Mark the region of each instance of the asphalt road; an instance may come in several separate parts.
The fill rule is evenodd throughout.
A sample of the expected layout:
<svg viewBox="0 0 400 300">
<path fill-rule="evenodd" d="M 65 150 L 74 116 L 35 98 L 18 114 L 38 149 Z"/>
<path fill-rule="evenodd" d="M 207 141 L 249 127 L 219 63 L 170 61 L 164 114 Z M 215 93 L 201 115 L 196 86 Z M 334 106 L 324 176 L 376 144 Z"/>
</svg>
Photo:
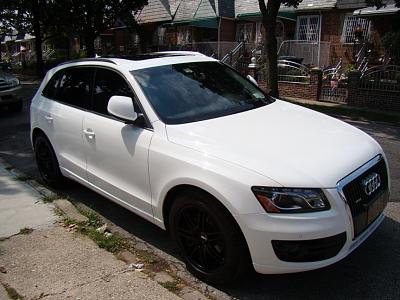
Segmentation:
<svg viewBox="0 0 400 300">
<path fill-rule="evenodd" d="M 371 134 L 382 145 L 388 158 L 391 172 L 392 186 L 391 202 L 387 211 L 387 217 L 381 227 L 372 235 L 370 239 L 345 259 L 335 265 L 319 270 L 303 273 L 284 275 L 266 275 L 252 274 L 242 281 L 233 285 L 216 287 L 237 298 L 244 299 L 297 299 L 301 298 L 348 299 L 400 299 L 400 126 L 344 120 Z M 176 257 L 178 256 L 175 246 L 164 231 L 95 193 L 73 182 L 69 182 L 60 192 L 65 194 L 93 208 L 100 214 L 125 230 L 163 251 Z M 29 100 L 33 94 L 37 85 L 33 84 L 25 84 L 21 92 L 26 101 L 23 112 L 13 115 L 6 110 L 0 108 L 0 156 L 20 170 L 41 182 L 34 160 L 29 139 Z"/>
</svg>

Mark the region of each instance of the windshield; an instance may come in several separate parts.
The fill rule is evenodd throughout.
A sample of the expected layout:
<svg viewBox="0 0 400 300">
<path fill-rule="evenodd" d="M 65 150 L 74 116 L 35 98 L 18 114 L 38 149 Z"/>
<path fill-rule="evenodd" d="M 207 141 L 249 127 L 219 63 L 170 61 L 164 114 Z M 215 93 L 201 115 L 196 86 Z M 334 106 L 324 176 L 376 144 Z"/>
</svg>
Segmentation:
<svg viewBox="0 0 400 300">
<path fill-rule="evenodd" d="M 270 101 L 266 95 L 258 88 L 233 70 L 221 63 L 217 62 L 193 62 L 155 67 L 137 70 L 131 72 L 139 83 L 146 96 L 162 121 L 167 124 L 178 124 L 192 122 L 214 118 L 250 110 L 268 104 Z"/>
</svg>

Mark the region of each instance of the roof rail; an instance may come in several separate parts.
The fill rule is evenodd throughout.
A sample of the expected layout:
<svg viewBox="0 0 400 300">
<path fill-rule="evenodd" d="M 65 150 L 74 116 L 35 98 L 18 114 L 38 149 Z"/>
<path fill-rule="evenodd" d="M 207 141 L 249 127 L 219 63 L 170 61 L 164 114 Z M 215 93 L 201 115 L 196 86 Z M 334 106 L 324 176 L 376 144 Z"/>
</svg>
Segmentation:
<svg viewBox="0 0 400 300">
<path fill-rule="evenodd" d="M 130 55 L 116 55 L 106 56 L 106 58 L 115 58 L 126 59 L 135 61 L 136 60 L 142 60 L 158 58 L 170 57 L 179 56 L 206 56 L 198 52 L 186 51 L 161 51 L 159 52 L 154 52 L 138 54 Z"/>
<path fill-rule="evenodd" d="M 114 61 L 110 59 L 106 58 L 83 58 L 79 59 L 76 59 L 63 62 L 59 64 L 58 65 L 58 66 L 71 63 L 80 62 L 89 62 L 93 61 L 100 62 L 106 62 L 111 63 L 116 65 L 117 63 Z"/>
</svg>

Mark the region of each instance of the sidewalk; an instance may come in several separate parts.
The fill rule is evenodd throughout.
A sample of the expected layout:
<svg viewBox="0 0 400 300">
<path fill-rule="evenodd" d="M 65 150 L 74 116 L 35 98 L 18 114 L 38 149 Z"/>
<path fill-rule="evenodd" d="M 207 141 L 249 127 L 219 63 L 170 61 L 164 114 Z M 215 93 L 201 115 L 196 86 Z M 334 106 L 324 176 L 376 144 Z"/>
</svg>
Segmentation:
<svg viewBox="0 0 400 300">
<path fill-rule="evenodd" d="M 0 299 L 139 299 L 179 299 L 179 297 L 166 289 L 149 277 L 146 273 L 130 268 L 124 262 L 119 260 L 111 253 L 99 248 L 94 242 L 87 237 L 74 232 L 61 225 L 59 218 L 54 212 L 54 204 L 45 204 L 41 199 L 41 195 L 29 185 L 6 169 L 4 164 L 0 163 Z"/>
<path fill-rule="evenodd" d="M 365 121 L 372 121 L 377 122 L 390 123 L 396 125 L 400 124 L 400 113 L 396 112 L 370 109 L 366 108 L 350 106 L 346 104 L 329 102 L 317 101 L 308 100 L 290 97 L 287 97 L 282 99 L 284 100 L 296 104 L 310 108 L 320 112 L 339 117 L 344 118 L 348 118 L 356 120 Z"/>
</svg>

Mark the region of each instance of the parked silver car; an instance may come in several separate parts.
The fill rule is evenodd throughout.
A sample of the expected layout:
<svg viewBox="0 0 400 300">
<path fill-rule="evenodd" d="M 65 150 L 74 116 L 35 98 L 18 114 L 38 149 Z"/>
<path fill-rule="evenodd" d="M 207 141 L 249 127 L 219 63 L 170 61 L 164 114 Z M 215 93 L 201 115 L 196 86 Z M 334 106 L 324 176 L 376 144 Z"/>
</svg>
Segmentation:
<svg viewBox="0 0 400 300">
<path fill-rule="evenodd" d="M 23 105 L 21 97 L 18 96 L 17 92 L 20 88 L 20 83 L 19 79 L 14 76 L 11 72 L 11 68 L 9 64 L 1 62 L 0 65 L 0 106 L 7 106 L 11 111 L 18 112 L 22 110 Z"/>
</svg>

